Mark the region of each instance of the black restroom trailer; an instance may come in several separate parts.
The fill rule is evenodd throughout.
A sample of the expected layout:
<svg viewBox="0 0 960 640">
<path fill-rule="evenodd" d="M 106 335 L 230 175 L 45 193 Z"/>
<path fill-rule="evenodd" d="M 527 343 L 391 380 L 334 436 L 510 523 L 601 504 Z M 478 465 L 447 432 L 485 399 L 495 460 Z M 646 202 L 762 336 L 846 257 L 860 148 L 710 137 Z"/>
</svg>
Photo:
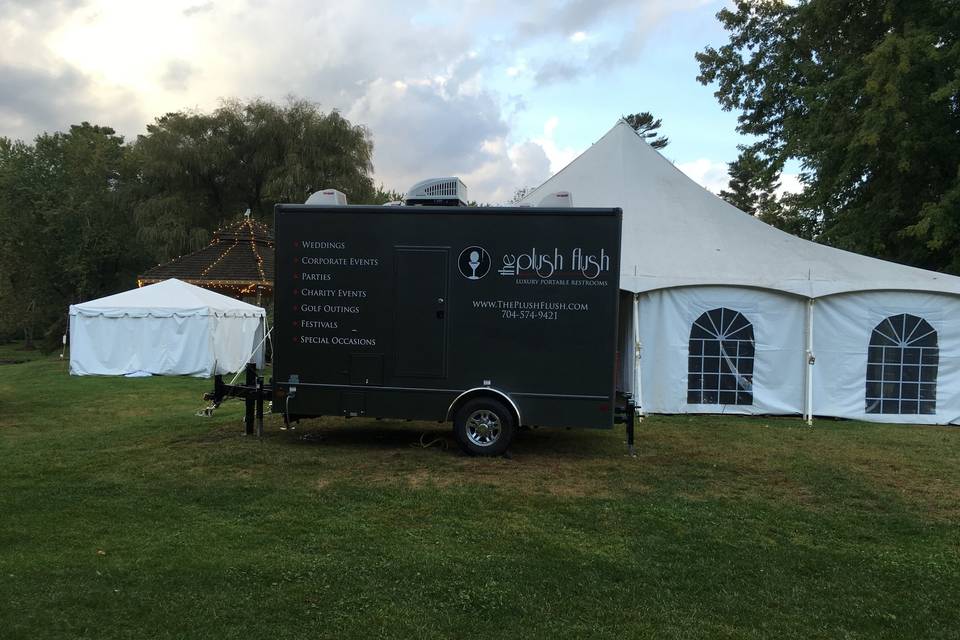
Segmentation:
<svg viewBox="0 0 960 640">
<path fill-rule="evenodd" d="M 277 205 L 275 215 L 275 274 L 272 385 L 254 384 L 257 397 L 271 396 L 273 413 L 282 413 L 287 421 L 329 415 L 452 421 L 457 441 L 468 453 L 487 455 L 503 454 L 520 426 L 612 428 L 618 414 L 632 425 L 633 407 L 629 398 L 616 393 L 621 210 L 616 208 L 424 207 Z M 251 394 L 251 383 L 230 388 L 219 380 L 212 398 Z"/>
</svg>

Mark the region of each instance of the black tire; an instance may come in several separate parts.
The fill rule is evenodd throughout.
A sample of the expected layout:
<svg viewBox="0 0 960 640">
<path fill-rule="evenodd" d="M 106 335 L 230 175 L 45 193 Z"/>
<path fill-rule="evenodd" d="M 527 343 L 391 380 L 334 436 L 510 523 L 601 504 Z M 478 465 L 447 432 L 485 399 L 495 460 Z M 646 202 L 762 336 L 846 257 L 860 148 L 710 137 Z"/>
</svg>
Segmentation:
<svg viewBox="0 0 960 640">
<path fill-rule="evenodd" d="M 513 414 L 504 402 L 489 397 L 481 397 L 466 402 L 456 413 L 454 419 L 454 435 L 461 449 L 469 455 L 482 456 L 496 456 L 503 455 L 512 443 L 517 429 Z"/>
</svg>

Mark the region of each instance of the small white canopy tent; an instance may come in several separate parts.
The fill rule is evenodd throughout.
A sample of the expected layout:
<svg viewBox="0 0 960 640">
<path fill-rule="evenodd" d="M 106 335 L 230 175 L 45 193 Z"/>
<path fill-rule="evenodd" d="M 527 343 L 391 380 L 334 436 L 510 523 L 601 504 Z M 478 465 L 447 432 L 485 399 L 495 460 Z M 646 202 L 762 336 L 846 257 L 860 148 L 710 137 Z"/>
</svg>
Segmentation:
<svg viewBox="0 0 960 640">
<path fill-rule="evenodd" d="M 622 303 L 621 354 L 635 352 L 636 358 L 622 357 L 621 389 L 633 391 L 645 412 L 825 415 L 887 422 L 940 423 L 960 422 L 960 278 L 870 258 L 796 238 L 745 214 L 695 183 L 642 140 L 627 123 L 620 121 L 603 138 L 520 202 L 536 206 L 551 192 L 570 191 L 574 206 L 620 206 L 623 210 L 621 273 Z"/>
<path fill-rule="evenodd" d="M 70 306 L 70 373 L 76 375 L 121 375 L 142 372 L 158 375 L 186 375 L 204 377 L 241 370 L 251 358 L 261 367 L 263 363 L 263 341 L 266 314 L 264 309 L 175 279 L 162 282 L 79 304 Z"/>
</svg>

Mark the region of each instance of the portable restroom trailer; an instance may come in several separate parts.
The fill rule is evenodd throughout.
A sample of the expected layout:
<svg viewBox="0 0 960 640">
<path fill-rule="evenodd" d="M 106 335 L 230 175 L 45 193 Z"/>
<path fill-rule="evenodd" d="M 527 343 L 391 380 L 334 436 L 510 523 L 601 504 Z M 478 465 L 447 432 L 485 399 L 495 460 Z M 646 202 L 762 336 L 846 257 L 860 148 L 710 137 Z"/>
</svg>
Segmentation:
<svg viewBox="0 0 960 640">
<path fill-rule="evenodd" d="M 507 450 L 519 426 L 612 428 L 617 413 L 632 418 L 632 405 L 615 391 L 621 214 L 618 208 L 410 206 L 410 201 L 465 200 L 466 189 L 458 179 L 441 179 L 443 189 L 421 182 L 407 194 L 407 207 L 277 204 L 275 218 L 276 265 L 272 407 L 289 421 L 320 416 L 368 417 L 452 421 L 457 442 L 470 454 L 497 455 Z"/>
</svg>

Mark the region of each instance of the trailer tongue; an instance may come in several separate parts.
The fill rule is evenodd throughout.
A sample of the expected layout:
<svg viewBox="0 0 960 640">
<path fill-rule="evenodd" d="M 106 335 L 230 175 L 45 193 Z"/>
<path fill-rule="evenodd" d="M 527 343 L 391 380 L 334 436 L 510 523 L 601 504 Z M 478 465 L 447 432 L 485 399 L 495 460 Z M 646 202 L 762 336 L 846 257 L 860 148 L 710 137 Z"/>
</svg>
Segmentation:
<svg viewBox="0 0 960 640">
<path fill-rule="evenodd" d="M 228 386 L 219 381 L 211 397 L 215 403 L 230 395 L 248 397 L 248 431 L 265 397 L 272 398 L 272 410 L 290 421 L 326 415 L 452 421 L 457 442 L 468 454 L 497 455 L 506 451 L 520 425 L 611 428 L 619 414 L 632 427 L 633 406 L 629 398 L 615 392 L 621 210 L 560 207 L 516 208 L 433 206 L 402 207 L 277 205 L 275 220 L 276 264 L 272 384 L 266 387 L 250 373 L 244 385 Z M 426 198 L 447 203 L 460 196 L 456 182 L 441 190 L 418 185 Z"/>
</svg>

